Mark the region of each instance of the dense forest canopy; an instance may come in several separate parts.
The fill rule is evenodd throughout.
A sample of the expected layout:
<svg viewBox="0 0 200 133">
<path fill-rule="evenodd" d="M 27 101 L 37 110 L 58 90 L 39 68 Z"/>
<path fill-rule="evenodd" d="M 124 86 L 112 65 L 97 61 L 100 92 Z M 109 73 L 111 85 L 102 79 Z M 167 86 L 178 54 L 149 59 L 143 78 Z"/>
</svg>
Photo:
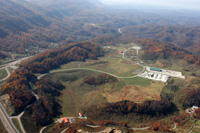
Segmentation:
<svg viewBox="0 0 200 133">
<path fill-rule="evenodd" d="M 12 0 L 1 0 L 0 4 L 3 5 L 0 11 L 1 16 L 0 25 L 0 46 L 1 50 L 22 53 L 28 53 L 30 54 L 37 53 L 38 49 L 48 48 L 52 47 L 51 43 L 56 43 L 56 46 L 61 43 L 66 41 L 71 42 L 76 42 L 92 40 L 101 45 L 107 45 L 120 43 L 123 36 L 133 36 L 137 38 L 146 38 L 159 40 L 164 43 L 168 43 L 185 48 L 194 53 L 199 55 L 199 19 L 200 17 L 197 12 L 186 11 L 181 12 L 174 10 L 151 8 L 152 7 L 143 7 L 140 9 L 135 6 L 134 8 L 125 10 L 118 8 L 111 8 L 104 5 L 97 0 L 92 1 L 90 0 L 78 0 L 74 1 L 70 0 L 47 1 L 29 0 L 25 1 L 25 0 L 16 1 Z M 117 30 L 121 27 L 121 33 Z M 149 10 L 142 10 L 143 8 L 147 8 Z M 99 39 L 104 38 L 104 41 Z"/>
</svg>

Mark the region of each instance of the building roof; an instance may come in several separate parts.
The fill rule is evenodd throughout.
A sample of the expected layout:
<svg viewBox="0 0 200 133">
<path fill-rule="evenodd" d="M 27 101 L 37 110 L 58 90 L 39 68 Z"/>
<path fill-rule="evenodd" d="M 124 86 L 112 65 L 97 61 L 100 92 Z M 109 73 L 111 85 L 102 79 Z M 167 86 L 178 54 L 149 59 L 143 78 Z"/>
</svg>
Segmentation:
<svg viewBox="0 0 200 133">
<path fill-rule="evenodd" d="M 68 123 L 69 121 L 69 119 L 67 118 L 62 118 L 62 120 L 64 123 Z"/>
<path fill-rule="evenodd" d="M 151 66 L 150 70 L 155 71 L 163 71 L 161 69 L 152 67 Z"/>
<path fill-rule="evenodd" d="M 82 117 L 83 116 L 82 113 L 79 113 L 79 116 Z"/>
</svg>

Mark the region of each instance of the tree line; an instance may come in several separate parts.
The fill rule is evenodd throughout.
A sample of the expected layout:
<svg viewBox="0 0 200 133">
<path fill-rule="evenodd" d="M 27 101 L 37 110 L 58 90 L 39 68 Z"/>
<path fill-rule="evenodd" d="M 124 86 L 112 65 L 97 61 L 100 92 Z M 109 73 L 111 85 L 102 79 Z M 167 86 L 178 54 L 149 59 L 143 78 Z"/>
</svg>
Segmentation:
<svg viewBox="0 0 200 133">
<path fill-rule="evenodd" d="M 1 90 L 2 94 L 9 94 L 11 99 L 12 104 L 13 104 L 15 109 L 15 113 L 19 113 L 24 110 L 26 106 L 36 101 L 36 99 L 32 93 L 29 84 L 30 81 L 37 79 L 37 77 L 32 73 L 42 73 L 47 72 L 51 69 L 57 68 L 61 65 L 73 61 L 84 61 L 87 59 L 97 59 L 98 56 L 102 56 L 103 54 L 102 50 L 96 45 L 90 42 L 79 42 L 81 43 L 71 44 L 53 50 L 49 50 L 34 57 L 32 59 L 21 64 L 19 68 L 13 72 L 6 84 Z M 32 117 L 34 121 L 41 125 L 45 125 L 50 122 L 55 115 L 59 113 L 59 106 L 55 99 L 55 97 L 59 96 L 59 91 L 62 87 L 61 84 L 57 83 L 47 80 L 41 80 L 35 84 L 36 88 L 35 92 L 39 95 L 40 99 L 37 103 L 33 105 L 32 110 Z M 58 112 L 55 113 L 56 109 Z"/>
<path fill-rule="evenodd" d="M 96 77 L 88 77 L 84 79 L 84 83 L 91 85 L 99 85 L 107 83 L 114 83 L 118 81 L 116 78 L 106 74 L 101 74 Z"/>
<path fill-rule="evenodd" d="M 101 48 L 94 44 L 90 42 L 82 42 L 78 43 L 75 43 L 63 46 L 59 48 L 47 51 L 37 55 L 31 59 L 26 62 L 23 63 L 19 66 L 30 71 L 34 73 L 45 73 L 52 69 L 59 68 L 60 66 L 60 65 L 75 61 L 84 61 L 87 59 L 98 59 L 96 58 L 103 55 Z"/>
<path fill-rule="evenodd" d="M 128 117 L 128 119 L 132 120 L 136 119 L 136 115 L 137 116 L 141 117 L 137 119 L 149 119 L 154 117 L 158 117 L 159 118 L 163 116 L 172 114 L 176 112 L 177 110 L 177 108 L 172 102 L 165 98 L 164 98 L 160 101 L 146 101 L 142 103 L 135 103 L 131 101 L 122 101 L 114 103 L 106 103 L 98 107 L 94 105 L 91 105 L 91 106 L 87 108 L 83 108 L 85 114 L 89 117 L 95 120 L 101 120 L 108 119 L 112 120 L 113 119 L 112 116 L 116 118 L 118 121 L 117 117 L 121 118 L 121 116 L 126 117 Z"/>
</svg>

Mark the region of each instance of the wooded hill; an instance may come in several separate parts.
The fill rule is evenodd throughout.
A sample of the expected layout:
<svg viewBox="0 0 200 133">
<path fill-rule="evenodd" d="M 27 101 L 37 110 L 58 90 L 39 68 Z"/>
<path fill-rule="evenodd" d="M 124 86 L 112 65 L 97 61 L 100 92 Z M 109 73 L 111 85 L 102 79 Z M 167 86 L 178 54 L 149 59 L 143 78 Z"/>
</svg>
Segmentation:
<svg viewBox="0 0 200 133">
<path fill-rule="evenodd" d="M 199 29 L 198 22 L 199 15 L 194 13 L 181 13 L 174 11 L 167 11 L 160 9 L 163 12 L 159 14 L 157 10 L 154 10 L 150 13 L 143 11 L 138 10 L 140 9 L 129 10 L 111 9 L 103 5 L 97 0 L 55 0 L 57 1 L 49 0 L 42 1 L 36 0 L 26 0 L 28 1 L 21 0 L 17 1 L 13 0 L 0 0 L 1 7 L 0 12 L 1 16 L 0 25 L 0 50 L 22 53 L 33 54 L 38 52 L 38 49 L 43 49 L 61 46 L 63 41 L 68 43 L 92 40 L 98 44 L 103 45 L 113 45 L 121 42 L 120 38 L 123 36 L 133 36 L 137 38 L 146 38 L 155 39 L 165 43 L 169 43 L 186 48 L 198 55 L 199 47 Z M 122 34 L 117 30 L 121 27 Z"/>
<path fill-rule="evenodd" d="M 94 44 L 90 42 L 79 42 L 81 43 L 72 44 L 68 45 L 52 50 L 47 51 L 38 55 L 30 60 L 20 65 L 20 68 L 15 71 L 11 76 L 2 90 L 1 90 L 3 94 L 9 94 L 11 98 L 12 103 L 15 108 L 15 113 L 19 113 L 28 105 L 32 103 L 36 100 L 34 96 L 29 85 L 29 81 L 36 80 L 36 76 L 31 72 L 38 73 L 42 73 L 47 72 L 52 69 L 58 68 L 61 65 L 69 62 L 76 61 L 83 61 L 86 59 L 97 59 L 97 57 L 103 55 L 102 51 L 99 47 Z M 57 114 L 52 112 L 59 111 L 59 106 L 54 99 L 54 95 L 59 96 L 59 92 L 58 88 L 61 89 L 63 88 L 61 84 L 52 81 L 46 80 L 42 80 L 35 84 L 37 88 L 38 88 L 36 92 L 40 97 L 40 101 L 35 105 L 34 105 L 32 109 L 33 120 L 38 121 L 41 119 L 45 121 L 40 122 L 36 124 L 45 125 L 52 121 L 53 116 Z M 42 111 L 45 115 L 40 115 Z M 48 104 L 54 104 L 51 106 Z M 56 104 L 56 107 L 53 105 Z"/>
</svg>

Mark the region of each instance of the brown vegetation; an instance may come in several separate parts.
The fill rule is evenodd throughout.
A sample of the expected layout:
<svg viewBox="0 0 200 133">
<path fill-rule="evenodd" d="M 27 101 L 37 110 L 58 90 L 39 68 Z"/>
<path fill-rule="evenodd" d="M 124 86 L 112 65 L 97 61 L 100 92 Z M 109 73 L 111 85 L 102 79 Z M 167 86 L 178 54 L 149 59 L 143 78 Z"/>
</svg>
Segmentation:
<svg viewBox="0 0 200 133">
<path fill-rule="evenodd" d="M 118 81 L 117 79 L 113 77 L 106 74 L 102 74 L 100 75 L 96 76 L 98 77 L 88 77 L 84 79 L 84 83 L 91 85 L 99 85 L 107 83 L 114 83 Z"/>
</svg>

